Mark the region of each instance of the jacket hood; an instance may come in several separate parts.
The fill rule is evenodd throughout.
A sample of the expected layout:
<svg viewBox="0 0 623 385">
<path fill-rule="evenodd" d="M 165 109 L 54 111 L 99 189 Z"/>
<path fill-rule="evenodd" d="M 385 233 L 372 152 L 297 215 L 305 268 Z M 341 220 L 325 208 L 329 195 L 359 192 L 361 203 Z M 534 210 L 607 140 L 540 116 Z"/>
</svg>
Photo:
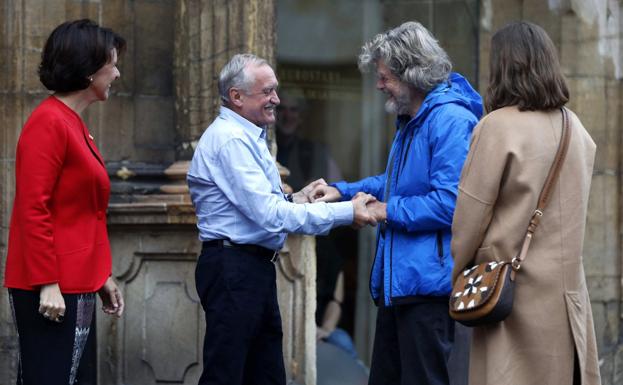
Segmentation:
<svg viewBox="0 0 623 385">
<path fill-rule="evenodd" d="M 443 104 L 454 103 L 463 106 L 473 113 L 479 120 L 482 116 L 483 108 L 482 98 L 462 75 L 454 72 L 450 74 L 448 81 L 437 85 L 433 90 L 428 93 L 421 106 L 414 120 L 419 121 L 427 116 L 433 108 Z"/>
</svg>

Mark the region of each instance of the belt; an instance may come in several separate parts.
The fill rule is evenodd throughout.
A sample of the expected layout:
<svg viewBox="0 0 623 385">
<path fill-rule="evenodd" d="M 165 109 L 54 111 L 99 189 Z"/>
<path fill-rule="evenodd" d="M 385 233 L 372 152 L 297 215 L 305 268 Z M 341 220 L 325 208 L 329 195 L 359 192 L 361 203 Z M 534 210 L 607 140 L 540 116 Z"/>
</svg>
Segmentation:
<svg viewBox="0 0 623 385">
<path fill-rule="evenodd" d="M 238 249 L 246 252 L 252 254 L 260 256 L 265 258 L 269 260 L 274 263 L 279 260 L 279 252 L 258 245 L 250 244 L 237 244 L 225 239 L 218 239 L 220 240 L 203 241 L 202 243 L 203 247 L 212 247 L 229 248 Z"/>
</svg>

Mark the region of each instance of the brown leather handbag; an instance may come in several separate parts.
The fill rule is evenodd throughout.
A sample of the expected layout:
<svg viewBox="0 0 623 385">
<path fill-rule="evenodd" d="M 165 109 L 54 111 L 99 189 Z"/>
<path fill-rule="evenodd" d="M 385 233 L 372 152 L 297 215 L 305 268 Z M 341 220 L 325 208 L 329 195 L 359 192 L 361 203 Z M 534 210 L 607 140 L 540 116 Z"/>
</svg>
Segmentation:
<svg viewBox="0 0 623 385">
<path fill-rule="evenodd" d="M 515 275 L 519 270 L 526 256 L 534 233 L 543 215 L 544 210 L 548 203 L 551 191 L 558 178 L 568 149 L 571 133 L 569 127 L 568 114 L 565 108 L 561 108 L 563 119 L 563 125 L 561 139 L 553 164 L 549 172 L 539 198 L 537 206 L 531 219 L 519 254 L 510 261 L 494 261 L 482 263 L 465 269 L 459 276 L 454 284 L 450 299 L 450 315 L 453 319 L 466 326 L 479 326 L 503 321 L 512 311 L 515 282 Z"/>
</svg>

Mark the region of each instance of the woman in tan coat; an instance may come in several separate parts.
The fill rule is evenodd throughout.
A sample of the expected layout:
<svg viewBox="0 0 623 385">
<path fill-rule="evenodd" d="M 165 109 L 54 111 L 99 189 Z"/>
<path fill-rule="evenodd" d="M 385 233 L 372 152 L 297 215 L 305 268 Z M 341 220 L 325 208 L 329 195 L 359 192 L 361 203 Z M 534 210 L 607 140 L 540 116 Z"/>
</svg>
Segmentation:
<svg viewBox="0 0 623 385">
<path fill-rule="evenodd" d="M 562 127 L 561 107 L 568 101 L 568 90 L 561 72 L 554 45 L 541 27 L 525 22 L 516 22 L 496 32 L 491 41 L 490 82 L 486 96 L 487 114 L 475 128 L 469 153 L 462 172 L 453 225 L 452 253 L 455 259 L 453 282 L 461 271 L 475 264 L 490 261 L 510 261 L 519 251 L 538 198 L 560 142 Z M 568 152 L 559 177 L 521 269 L 517 274 L 513 310 L 509 317 L 500 323 L 474 328 L 471 348 L 469 381 L 471 385 L 534 385 L 601 384 L 592 315 L 582 262 L 582 251 L 588 199 L 595 153 L 595 144 L 575 114 L 568 110 L 571 136 Z"/>
</svg>

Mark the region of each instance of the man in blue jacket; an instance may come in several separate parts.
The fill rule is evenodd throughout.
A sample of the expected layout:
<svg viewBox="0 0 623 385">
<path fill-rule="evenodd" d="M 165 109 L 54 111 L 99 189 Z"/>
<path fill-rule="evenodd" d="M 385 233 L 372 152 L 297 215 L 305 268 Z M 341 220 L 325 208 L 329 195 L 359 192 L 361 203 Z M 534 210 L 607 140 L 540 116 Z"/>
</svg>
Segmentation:
<svg viewBox="0 0 623 385">
<path fill-rule="evenodd" d="M 447 55 L 430 33 L 420 23 L 408 22 L 396 28 L 376 36 L 362 48 L 358 63 L 362 72 L 374 64 L 377 76 L 376 87 L 387 95 L 386 111 L 397 115 L 395 136 L 385 173 L 352 183 L 339 182 L 329 186 L 318 186 L 310 194 L 310 199 L 317 201 L 349 200 L 360 191 L 373 195 L 379 199 L 367 207 L 380 224 L 377 235 L 378 243 L 370 281 L 372 299 L 379 305 L 369 384 L 424 384 L 433 385 L 450 383 L 447 364 L 453 340 L 454 324 L 448 314 L 448 297 L 450 293 L 453 262 L 450 253 L 451 225 L 461 170 L 468 151 L 471 132 L 482 113 L 482 99 L 461 75 L 451 72 L 451 64 Z"/>
</svg>

